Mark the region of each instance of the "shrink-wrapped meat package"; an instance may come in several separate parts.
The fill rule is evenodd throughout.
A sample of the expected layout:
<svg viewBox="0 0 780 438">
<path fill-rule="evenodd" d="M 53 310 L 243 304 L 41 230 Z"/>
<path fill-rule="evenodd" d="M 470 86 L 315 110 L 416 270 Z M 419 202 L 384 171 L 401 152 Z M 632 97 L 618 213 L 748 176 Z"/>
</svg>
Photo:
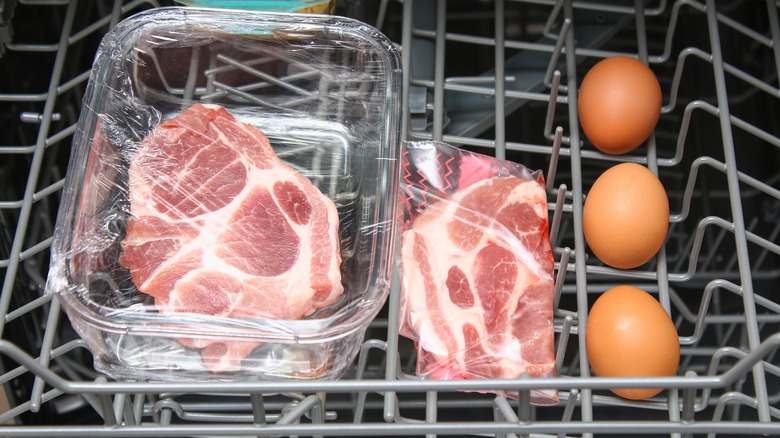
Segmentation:
<svg viewBox="0 0 780 438">
<path fill-rule="evenodd" d="M 397 50 L 380 32 L 355 20 L 326 16 L 174 7 L 153 9 L 128 18 L 106 34 L 97 53 L 76 131 L 54 238 L 46 292 L 56 296 L 94 356 L 96 369 L 114 378 L 165 381 L 231 379 L 331 379 L 341 377 L 357 356 L 365 331 L 387 299 L 392 271 L 397 197 L 400 63 Z"/>
<path fill-rule="evenodd" d="M 513 379 L 526 374 L 531 377 L 552 377 L 555 373 L 553 319 L 553 259 L 548 229 L 546 193 L 540 172 L 532 172 L 521 165 L 466 151 L 439 142 L 410 142 L 402 153 L 400 204 L 402 214 L 401 247 L 398 255 L 401 278 L 401 334 L 414 340 L 418 349 L 417 374 L 423 378 L 452 380 L 484 378 Z M 557 403 L 557 391 L 532 391 L 532 401 L 538 405 Z"/>
</svg>

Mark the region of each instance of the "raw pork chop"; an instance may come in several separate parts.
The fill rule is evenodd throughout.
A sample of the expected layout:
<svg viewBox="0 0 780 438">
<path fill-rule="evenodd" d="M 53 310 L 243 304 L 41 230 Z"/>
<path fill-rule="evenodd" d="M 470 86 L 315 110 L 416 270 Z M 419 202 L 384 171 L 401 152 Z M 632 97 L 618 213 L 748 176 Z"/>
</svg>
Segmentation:
<svg viewBox="0 0 780 438">
<path fill-rule="evenodd" d="M 334 302 L 342 293 L 337 212 L 334 204 L 306 178 L 281 161 L 275 154 L 267 138 L 260 130 L 236 120 L 221 106 L 195 104 L 177 116 L 163 123 L 141 142 L 132 159 L 129 171 L 129 194 L 132 217 L 128 221 L 120 262 L 127 267 L 138 290 L 152 296 L 158 311 L 167 313 L 188 312 L 236 318 L 298 319 Z M 236 369 L 257 344 L 250 342 L 225 342 L 207 339 L 181 339 L 185 345 L 202 349 L 206 364 L 214 373 Z"/>
<path fill-rule="evenodd" d="M 547 228 L 547 207 L 544 189 L 538 182 L 516 177 L 496 177 L 481 181 L 453 195 L 451 199 L 437 201 L 419 215 L 402 237 L 403 312 L 404 316 L 403 334 L 417 340 L 420 353 L 417 372 L 420 376 L 438 379 L 515 378 L 526 372 L 533 377 L 554 375 L 553 330 L 552 255 Z M 536 395 L 535 402 L 542 404 L 556 401 L 553 394 Z"/>
</svg>

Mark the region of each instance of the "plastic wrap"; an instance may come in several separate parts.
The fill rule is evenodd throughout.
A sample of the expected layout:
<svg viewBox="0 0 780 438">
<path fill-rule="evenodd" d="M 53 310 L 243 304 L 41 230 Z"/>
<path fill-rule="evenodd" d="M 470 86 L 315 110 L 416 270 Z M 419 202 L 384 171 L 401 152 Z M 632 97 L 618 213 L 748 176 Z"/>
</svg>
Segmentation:
<svg viewBox="0 0 780 438">
<path fill-rule="evenodd" d="M 399 59 L 394 46 L 375 29 L 353 20 L 333 17 L 174 7 L 157 9 L 128 18 L 104 37 L 95 60 L 74 141 L 57 224 L 46 291 L 59 296 L 72 323 L 93 352 L 96 369 L 116 378 L 161 380 L 259 378 L 331 379 L 341 376 L 357 355 L 363 334 L 386 300 L 392 269 L 397 177 Z M 332 269 L 325 283 L 316 274 L 324 234 L 336 244 L 326 255 Z M 244 205 L 213 216 L 223 205 L 212 205 L 217 198 Z M 202 254 L 193 256 L 187 232 L 195 230 Z M 176 270 L 209 272 L 182 289 L 187 274 Z M 309 275 L 301 284 L 274 286 L 279 275 L 297 280 Z M 241 273 L 253 270 L 259 258 L 277 267 L 256 269 L 247 281 Z M 155 287 L 137 285 L 138 279 L 158 275 Z M 263 291 L 252 299 L 245 291 L 249 283 Z M 213 242 L 227 242 L 238 250 L 226 253 Z M 247 195 L 248 187 L 266 187 L 251 194 L 266 197 L 259 201 Z M 217 365 L 211 362 L 231 350 L 232 359 Z M 279 180 L 299 188 L 275 192 Z M 326 218 L 306 229 L 309 215 Z M 162 262 L 177 265 L 162 275 Z M 273 152 L 262 145 L 266 135 Z M 198 302 L 182 305 L 185 296 Z M 288 240 L 276 238 L 282 229 Z M 284 271 L 292 264 L 300 270 Z"/>
<path fill-rule="evenodd" d="M 531 377 L 550 377 L 555 375 L 553 312 L 553 259 L 548 230 L 546 195 L 541 172 L 533 172 L 519 164 L 465 151 L 440 142 L 413 142 L 406 145 L 402 155 L 400 191 L 401 228 L 400 251 L 396 252 L 401 278 L 401 334 L 414 340 L 417 347 L 417 374 L 422 378 L 440 379 L 517 378 L 525 374 Z M 532 402 L 541 405 L 557 403 L 557 391 L 532 391 Z M 514 397 L 518 394 L 503 392 L 505 396 Z"/>
</svg>

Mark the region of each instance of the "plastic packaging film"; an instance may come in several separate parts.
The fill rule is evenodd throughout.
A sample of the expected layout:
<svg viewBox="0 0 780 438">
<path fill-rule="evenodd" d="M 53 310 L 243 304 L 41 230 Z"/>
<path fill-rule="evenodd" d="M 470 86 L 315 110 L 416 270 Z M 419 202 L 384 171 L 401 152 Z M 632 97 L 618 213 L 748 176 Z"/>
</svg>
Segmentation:
<svg viewBox="0 0 780 438">
<path fill-rule="evenodd" d="M 400 248 L 396 253 L 401 279 L 401 334 L 414 340 L 417 346 L 417 373 L 420 377 L 436 379 L 517 378 L 524 374 L 533 377 L 549 377 L 555 374 L 553 314 L 553 259 L 548 230 L 546 194 L 541 172 L 533 172 L 519 164 L 474 153 L 439 142 L 409 142 L 402 153 L 399 209 L 401 213 Z M 557 391 L 532 391 L 532 402 L 541 405 L 557 403 Z M 511 398 L 517 394 L 502 393 Z"/>
<path fill-rule="evenodd" d="M 381 308 L 388 294 L 393 255 L 397 168 L 399 58 L 392 44 L 374 29 L 356 21 L 332 17 L 186 8 L 164 8 L 130 17 L 105 36 L 96 57 L 74 143 L 53 246 L 47 292 L 59 294 L 71 320 L 94 354 L 96 369 L 117 378 L 171 380 L 212 378 L 336 378 L 346 371 L 357 354 L 365 329 Z"/>
</svg>

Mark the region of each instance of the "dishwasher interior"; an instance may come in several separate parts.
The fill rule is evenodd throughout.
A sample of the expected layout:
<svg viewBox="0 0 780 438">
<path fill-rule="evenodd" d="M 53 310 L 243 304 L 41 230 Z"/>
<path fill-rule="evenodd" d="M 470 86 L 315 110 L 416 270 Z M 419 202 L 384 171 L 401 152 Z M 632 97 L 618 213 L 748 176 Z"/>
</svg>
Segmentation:
<svg viewBox="0 0 780 438">
<path fill-rule="evenodd" d="M 778 1 L 710 1 L 432 0 L 338 0 L 333 13 L 358 19 L 379 29 L 400 48 L 403 68 L 401 135 L 408 141 L 435 140 L 544 171 L 555 265 L 555 343 L 557 376 L 541 383 L 560 392 L 558 406 L 532 406 L 527 393 L 540 385 L 529 378 L 512 381 L 422 381 L 415 377 L 415 347 L 398 331 L 399 293 L 396 283 L 383 310 L 368 329 L 358 357 L 344 378 L 336 381 L 238 382 L 234 383 L 113 381 L 95 372 L 87 346 L 73 330 L 57 298 L 44 294 L 51 243 L 72 140 L 95 52 L 106 30 L 133 13 L 170 4 L 156 1 L 7 0 L 0 3 L 0 270 L 3 274 L 0 319 L 1 436 L 81 436 L 88 434 L 127 436 L 711 436 L 780 435 L 780 76 L 780 19 Z M 658 381 L 667 389 L 649 400 L 625 400 L 606 390 L 616 382 L 594 376 L 588 366 L 581 327 L 596 296 L 617 284 L 633 284 L 656 296 L 675 322 L 682 349 L 677 376 Z M 583 244 L 582 203 L 595 178 L 617 162 L 639 162 L 658 175 L 670 199 L 670 226 L 663 248 L 652 261 L 634 270 L 618 270 L 601 264 Z M 661 118 L 651 138 L 632 153 L 616 156 L 599 153 L 580 132 L 575 95 L 585 73 L 601 58 L 627 54 L 648 63 L 660 81 L 663 95 Z M 483 392 L 505 388 L 519 391 L 517 401 Z"/>
</svg>

